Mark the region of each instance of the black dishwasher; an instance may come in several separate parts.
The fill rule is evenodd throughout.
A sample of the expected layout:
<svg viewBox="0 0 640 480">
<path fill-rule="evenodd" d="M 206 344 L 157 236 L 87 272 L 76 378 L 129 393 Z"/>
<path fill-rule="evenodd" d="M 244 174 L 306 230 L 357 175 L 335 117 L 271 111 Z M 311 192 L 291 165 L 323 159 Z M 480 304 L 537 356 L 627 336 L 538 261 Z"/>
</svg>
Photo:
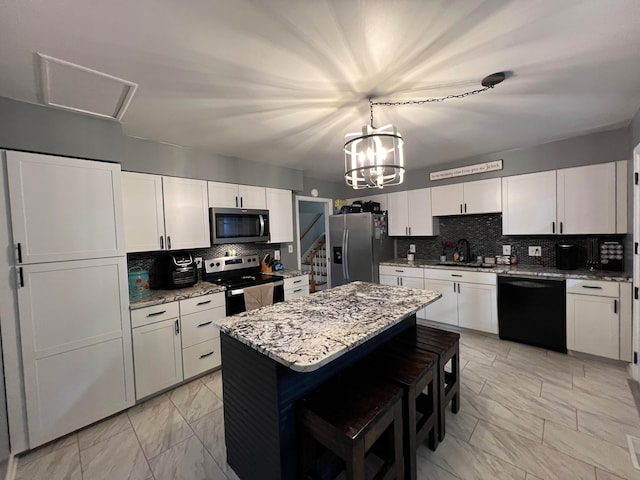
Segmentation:
<svg viewBox="0 0 640 480">
<path fill-rule="evenodd" d="M 567 353 L 566 338 L 566 289 L 564 280 L 509 276 L 498 276 L 498 313 L 499 335 L 501 339 L 509 340 L 545 348 L 563 353 Z"/>
</svg>

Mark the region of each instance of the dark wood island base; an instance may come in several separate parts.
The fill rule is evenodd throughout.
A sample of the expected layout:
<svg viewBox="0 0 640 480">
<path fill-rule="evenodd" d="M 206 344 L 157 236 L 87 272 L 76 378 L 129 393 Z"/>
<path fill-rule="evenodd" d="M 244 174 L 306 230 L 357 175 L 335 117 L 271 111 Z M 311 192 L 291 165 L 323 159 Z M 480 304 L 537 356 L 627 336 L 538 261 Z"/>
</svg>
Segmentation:
<svg viewBox="0 0 640 480">
<path fill-rule="evenodd" d="M 220 334 L 223 361 L 224 419 L 228 463 L 242 480 L 298 480 L 298 444 L 295 406 L 298 400 L 341 371 L 363 359 L 374 350 L 396 337 L 400 333 L 415 325 L 416 318 L 414 314 L 322 367 L 310 372 L 298 372 L 287 367 L 224 333 Z"/>
</svg>

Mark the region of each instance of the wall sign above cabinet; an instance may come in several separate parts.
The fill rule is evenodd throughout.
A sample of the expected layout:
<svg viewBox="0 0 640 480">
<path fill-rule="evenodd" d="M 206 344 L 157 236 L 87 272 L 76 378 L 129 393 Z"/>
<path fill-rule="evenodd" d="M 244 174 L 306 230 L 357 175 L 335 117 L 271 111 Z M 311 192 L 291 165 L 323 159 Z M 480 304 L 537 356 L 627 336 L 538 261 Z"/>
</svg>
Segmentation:
<svg viewBox="0 0 640 480">
<path fill-rule="evenodd" d="M 488 162 L 451 169 L 433 172 L 430 173 L 430 179 L 431 181 L 469 175 L 501 170 L 503 169 L 503 159 Z"/>
</svg>

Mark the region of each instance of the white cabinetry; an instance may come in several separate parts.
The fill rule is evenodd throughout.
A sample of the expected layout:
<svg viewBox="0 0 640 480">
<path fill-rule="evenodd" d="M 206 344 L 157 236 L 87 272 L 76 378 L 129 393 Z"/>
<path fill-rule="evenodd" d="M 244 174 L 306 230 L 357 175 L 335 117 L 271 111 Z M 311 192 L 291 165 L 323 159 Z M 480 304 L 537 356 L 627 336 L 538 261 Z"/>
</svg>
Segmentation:
<svg viewBox="0 0 640 480">
<path fill-rule="evenodd" d="M 616 233 L 616 163 L 608 163 L 557 170 L 557 218 L 559 226 L 558 234 L 597 234 Z"/>
<path fill-rule="evenodd" d="M 225 304 L 224 293 L 220 292 L 138 309 L 131 311 L 133 331 L 133 346 L 135 365 L 136 398 L 141 399 L 194 376 L 220 366 L 221 362 L 219 331 L 213 321 L 225 317 Z"/>
<path fill-rule="evenodd" d="M 293 242 L 293 222 L 292 195 L 291 191 L 271 188 L 266 188 L 266 206 L 269 211 L 270 233 L 270 243 L 278 243 Z"/>
<path fill-rule="evenodd" d="M 433 218 L 431 214 L 431 188 L 420 189 L 401 192 L 396 192 L 388 194 L 388 214 L 389 236 L 432 236 L 438 234 L 438 220 Z"/>
<path fill-rule="evenodd" d="M 194 248 L 202 248 L 210 246 L 208 210 L 207 185 L 205 181 L 127 172 L 123 172 L 123 195 L 126 243 L 128 252 L 137 252 L 159 250 L 174 250 Z"/>
<path fill-rule="evenodd" d="M 220 333 L 217 327 L 213 325 L 213 321 L 225 317 L 225 294 L 221 292 L 192 298 L 180 301 L 180 305 L 183 354 L 184 380 L 221 365 L 220 338 Z"/>
<path fill-rule="evenodd" d="M 171 302 L 154 306 L 142 308 L 131 311 L 134 360 L 135 370 L 136 399 L 140 399 L 178 383 L 183 380 L 182 356 L 180 332 L 179 307 L 178 302 Z"/>
<path fill-rule="evenodd" d="M 501 182 L 499 178 L 490 179 L 435 187 L 431 187 L 432 211 L 432 216 L 438 216 L 487 213 L 500 212 L 502 208 L 501 203 Z"/>
<path fill-rule="evenodd" d="M 567 284 L 567 348 L 571 350 L 609 358 L 631 361 L 631 323 L 630 318 L 631 284 L 625 283 L 598 281 L 578 280 L 568 279 Z"/>
<path fill-rule="evenodd" d="M 490 333 L 498 333 L 496 274 L 489 273 L 455 270 L 425 269 L 424 289 L 442 292 L 442 298 L 425 308 L 426 319 Z"/>
<path fill-rule="evenodd" d="M 309 275 L 303 275 L 284 279 L 284 300 L 286 301 L 305 296 L 309 296 Z"/>
<path fill-rule="evenodd" d="M 503 212 L 503 235 L 542 234 L 605 234 L 626 232 L 626 162 L 605 163 L 502 178 Z"/>
<path fill-rule="evenodd" d="M 218 182 L 208 182 L 209 202 L 209 207 L 232 208 L 261 209 L 266 209 L 266 199 L 264 187 L 241 185 Z"/>
<path fill-rule="evenodd" d="M 119 165 L 90 161 L 19 152 L 6 152 L 11 211 L 12 234 L 17 250 L 18 262 L 26 264 L 42 262 L 74 260 L 124 255 L 124 230 L 122 216 L 122 198 Z"/>
<path fill-rule="evenodd" d="M 506 177 L 502 177 L 502 195 L 503 205 L 502 209 L 503 235 L 540 234 L 556 234 L 556 171 L 551 171 Z"/>
<path fill-rule="evenodd" d="M 410 288 L 422 289 L 424 288 L 423 269 L 416 267 L 402 267 L 381 265 L 379 268 L 379 283 L 384 285 L 399 286 Z M 417 318 L 424 318 L 424 309 L 417 312 Z"/>
</svg>

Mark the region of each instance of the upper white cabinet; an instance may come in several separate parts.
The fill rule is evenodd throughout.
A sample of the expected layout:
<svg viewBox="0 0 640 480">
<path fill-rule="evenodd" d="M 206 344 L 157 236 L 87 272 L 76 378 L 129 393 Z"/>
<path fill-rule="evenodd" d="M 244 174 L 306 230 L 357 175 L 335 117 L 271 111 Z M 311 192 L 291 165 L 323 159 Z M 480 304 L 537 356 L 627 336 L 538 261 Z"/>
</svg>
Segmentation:
<svg viewBox="0 0 640 480">
<path fill-rule="evenodd" d="M 25 264 L 44 262 L 96 258 L 123 255 L 125 251 L 120 173 L 120 166 L 115 164 L 12 151 L 6 153 L 11 211 L 12 232 L 19 262 Z"/>
<path fill-rule="evenodd" d="M 492 213 L 501 211 L 501 183 L 499 178 L 490 179 L 435 187 L 431 187 L 432 213 L 433 216 L 439 216 L 469 214 Z"/>
<path fill-rule="evenodd" d="M 597 234 L 616 233 L 616 163 L 608 163 L 557 170 L 557 218 L 559 227 L 557 233 L 566 234 Z"/>
<path fill-rule="evenodd" d="M 207 181 L 160 176 L 128 172 L 122 172 L 125 231 L 127 252 L 137 252 L 159 250 L 175 250 L 193 248 L 202 248 L 210 246 L 207 188 Z"/>
<path fill-rule="evenodd" d="M 284 243 L 293 241 L 293 220 L 292 197 L 291 191 L 271 188 L 266 188 L 266 206 L 269 211 L 270 233 L 270 243 Z"/>
<path fill-rule="evenodd" d="M 261 187 L 233 184 L 218 182 L 208 182 L 209 202 L 209 207 L 232 208 L 261 209 L 267 209 L 265 188 Z"/>
<path fill-rule="evenodd" d="M 165 220 L 166 249 L 173 250 L 210 247 L 210 233 L 208 209 L 207 181 L 170 177 L 162 177 L 163 185 L 164 214 Z"/>
<path fill-rule="evenodd" d="M 605 234 L 626 232 L 626 162 L 605 163 L 502 178 L 503 210 L 503 235 L 540 234 Z"/>
<path fill-rule="evenodd" d="M 401 192 L 388 193 L 388 214 L 389 236 L 432 236 L 438 234 L 438 221 L 431 216 L 431 189 L 426 188 L 422 189 L 412 190 Z"/>
<path fill-rule="evenodd" d="M 503 204 L 502 211 L 503 235 L 538 234 L 551 234 L 556 233 L 556 171 L 551 171 L 506 177 L 502 177 L 502 198 Z"/>
</svg>

